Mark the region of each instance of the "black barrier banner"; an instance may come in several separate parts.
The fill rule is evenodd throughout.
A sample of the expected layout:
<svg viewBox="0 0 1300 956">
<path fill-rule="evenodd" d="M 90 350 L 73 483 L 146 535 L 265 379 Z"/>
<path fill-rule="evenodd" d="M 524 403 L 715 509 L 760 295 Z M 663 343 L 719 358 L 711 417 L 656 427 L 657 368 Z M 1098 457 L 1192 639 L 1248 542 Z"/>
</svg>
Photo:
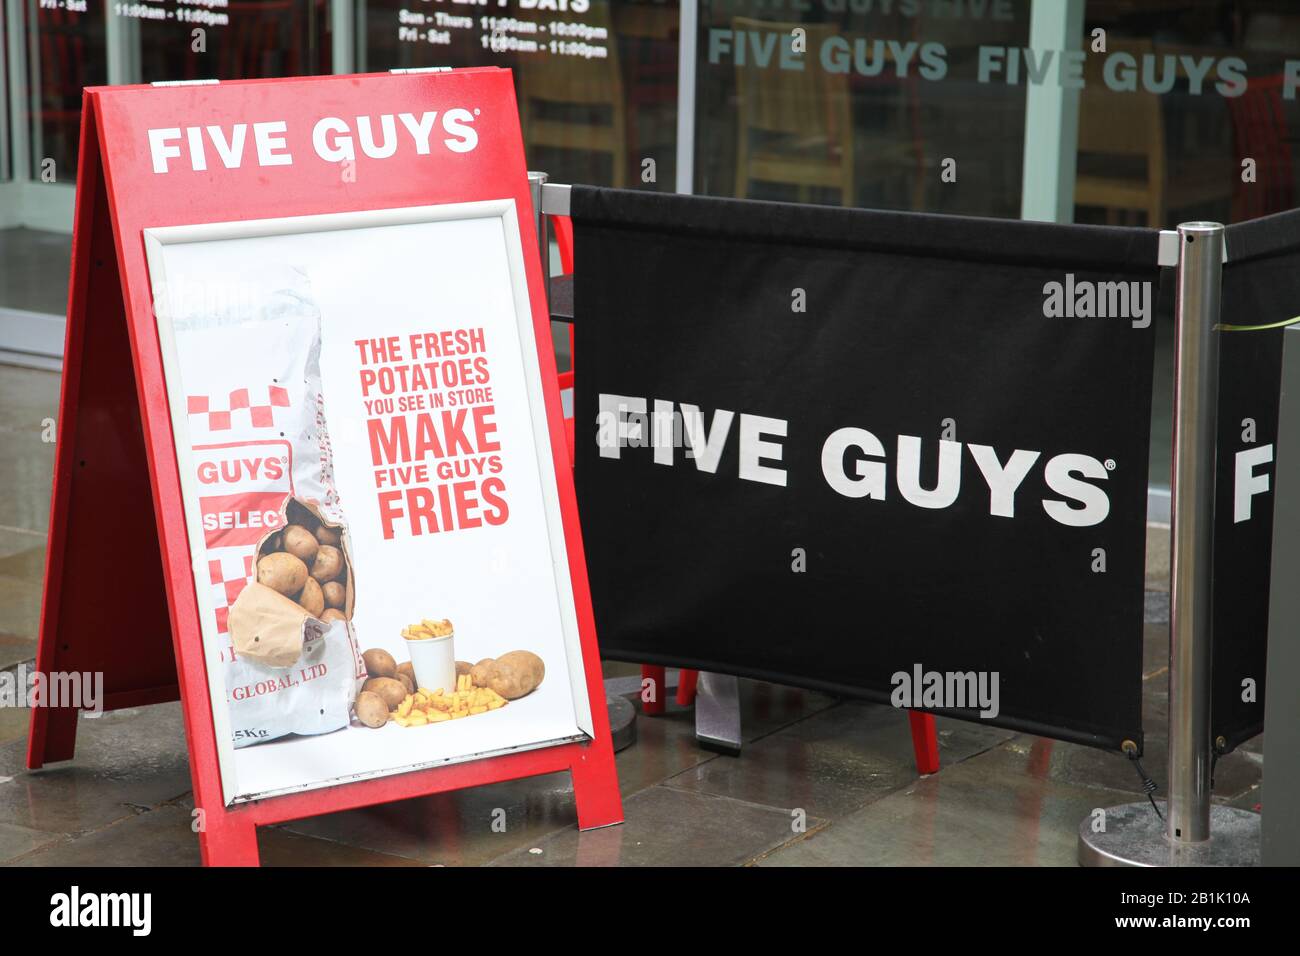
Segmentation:
<svg viewBox="0 0 1300 956">
<path fill-rule="evenodd" d="M 1225 753 L 1263 730 L 1274 497 L 1272 493 L 1277 434 L 1283 333 L 1282 329 L 1246 330 L 1242 327 L 1274 324 L 1300 315 L 1300 213 L 1288 212 L 1228 227 L 1225 232 L 1228 260 L 1224 267 L 1221 310 L 1225 331 L 1221 334 L 1216 485 L 1212 730 L 1216 748 Z"/>
<path fill-rule="evenodd" d="M 1148 441 L 1158 263 L 1154 230 L 1064 226 L 675 196 L 574 187 L 577 485 L 602 655 L 632 661 L 681 665 L 931 710 L 1106 748 L 1141 739 L 1140 691 Z"/>
</svg>

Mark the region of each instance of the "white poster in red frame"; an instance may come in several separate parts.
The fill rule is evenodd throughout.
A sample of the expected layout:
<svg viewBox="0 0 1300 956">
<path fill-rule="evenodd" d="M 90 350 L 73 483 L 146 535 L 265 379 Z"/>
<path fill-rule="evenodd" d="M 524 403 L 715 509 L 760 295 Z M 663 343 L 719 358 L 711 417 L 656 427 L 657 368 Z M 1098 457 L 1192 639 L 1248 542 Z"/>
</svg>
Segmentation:
<svg viewBox="0 0 1300 956">
<path fill-rule="evenodd" d="M 428 75 L 336 77 L 167 88 L 130 87 L 87 91 L 60 432 L 38 666 L 47 670 L 102 669 L 107 709 L 182 697 L 204 862 L 256 863 L 256 826 L 357 806 L 564 769 L 572 773 L 580 827 L 604 826 L 622 820 L 570 471 L 567 466 L 539 256 L 531 237 L 532 212 L 509 72 L 473 70 Z M 77 713 L 47 708 L 33 713 L 28 766 L 72 757 Z M 122 570 L 115 580 L 87 581 L 85 557 L 112 526 Z M 92 617 L 110 598 L 144 625 L 127 639 Z M 223 348 L 246 356 L 227 379 L 215 371 Z M 151 623 L 163 619 L 172 632 L 161 640 Z M 467 673 L 482 655 L 498 664 Z M 417 403 L 441 404 L 424 420 Z"/>
<path fill-rule="evenodd" d="M 502 201 L 145 230 L 185 504 L 212 700 L 227 803 L 592 737 L 590 706 L 581 676 L 581 656 L 514 201 Z M 494 662 L 474 676 L 469 665 L 511 654 L 532 666 L 513 687 Z M 377 726 L 375 695 L 392 690 L 385 722 Z M 343 557 L 336 576 L 320 562 L 331 546 Z M 339 546 L 323 545 L 316 533 L 324 525 L 338 533 Z M 283 641 L 267 639 L 283 620 Z"/>
</svg>

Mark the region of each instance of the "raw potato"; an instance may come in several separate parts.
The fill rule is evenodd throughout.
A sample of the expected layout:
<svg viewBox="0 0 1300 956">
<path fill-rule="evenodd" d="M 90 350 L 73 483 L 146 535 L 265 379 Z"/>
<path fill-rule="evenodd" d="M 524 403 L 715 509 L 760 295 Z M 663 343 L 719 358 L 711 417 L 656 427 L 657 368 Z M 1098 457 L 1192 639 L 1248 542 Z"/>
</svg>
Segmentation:
<svg viewBox="0 0 1300 956">
<path fill-rule="evenodd" d="M 400 679 L 403 675 L 410 680 L 412 687 L 412 693 L 419 687 L 412 663 L 408 661 L 398 665 L 396 676 Z"/>
<path fill-rule="evenodd" d="M 475 687 L 487 687 L 488 676 L 490 668 L 494 663 L 494 659 L 490 658 L 486 658 L 481 660 L 471 668 L 471 678 Z"/>
<path fill-rule="evenodd" d="M 336 529 L 322 525 L 315 530 L 315 537 L 320 544 L 338 547 L 341 542 L 341 537 L 340 532 Z"/>
<path fill-rule="evenodd" d="M 372 678 L 392 678 L 396 676 L 398 669 L 396 661 L 389 652 L 380 648 L 373 648 L 364 652 L 362 656 L 367 670 L 368 676 Z"/>
<path fill-rule="evenodd" d="M 335 608 L 327 608 L 317 617 L 323 622 L 328 624 L 337 621 L 341 621 L 346 622 L 347 618 L 345 614 L 340 610 Z"/>
<path fill-rule="evenodd" d="M 282 532 L 277 532 L 268 537 L 261 547 L 261 554 L 267 554 L 283 550 L 282 545 Z"/>
<path fill-rule="evenodd" d="M 322 583 L 334 581 L 343 569 L 343 556 L 337 547 L 326 545 L 320 545 L 311 569 L 311 575 L 317 582 Z"/>
<path fill-rule="evenodd" d="M 542 682 L 545 672 L 544 661 L 537 655 L 528 651 L 519 650 L 510 652 L 495 660 L 487 675 L 487 687 L 507 700 L 514 700 L 530 694 Z"/>
<path fill-rule="evenodd" d="M 319 619 L 325 608 L 325 601 L 319 584 L 313 579 L 309 577 L 306 581 L 301 593 L 298 598 L 298 602 L 311 616 Z"/>
<path fill-rule="evenodd" d="M 330 581 L 325 583 L 322 587 L 323 594 L 326 606 L 330 608 L 342 609 L 345 605 L 346 593 L 344 586 L 336 581 Z"/>
<path fill-rule="evenodd" d="M 257 563 L 257 581 L 292 599 L 302 591 L 308 576 L 307 567 L 299 558 L 284 552 L 265 554 Z"/>
<path fill-rule="evenodd" d="M 470 674 L 472 670 L 473 665 L 466 661 L 457 660 L 455 663 L 456 674 L 458 678 L 466 674 Z"/>
<path fill-rule="evenodd" d="M 357 696 L 354 706 L 357 718 L 366 726 L 372 728 L 382 727 L 388 721 L 390 709 L 383 697 L 376 693 L 364 690 Z"/>
<path fill-rule="evenodd" d="M 413 677 L 399 670 L 395 679 L 399 680 L 404 686 L 408 696 L 413 695 L 416 691 L 416 685 Z"/>
<path fill-rule="evenodd" d="M 362 692 L 371 692 L 381 697 L 390 711 L 397 708 L 407 696 L 405 686 L 401 681 L 388 677 L 373 677 L 365 682 L 362 687 Z"/>
<path fill-rule="evenodd" d="M 283 550 L 297 557 L 310 567 L 314 563 L 320 545 L 314 535 L 305 528 L 299 525 L 290 525 L 283 530 Z"/>
</svg>

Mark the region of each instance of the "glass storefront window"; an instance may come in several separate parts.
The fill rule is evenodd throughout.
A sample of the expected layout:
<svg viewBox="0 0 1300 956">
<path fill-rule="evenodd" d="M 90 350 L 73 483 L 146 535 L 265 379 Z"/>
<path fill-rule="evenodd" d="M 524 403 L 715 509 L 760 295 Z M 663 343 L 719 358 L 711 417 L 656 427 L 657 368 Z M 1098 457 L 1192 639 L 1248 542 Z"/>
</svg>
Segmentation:
<svg viewBox="0 0 1300 956">
<path fill-rule="evenodd" d="M 73 182 L 76 174 L 83 88 L 108 82 L 105 10 L 105 0 L 33 0 L 26 6 L 29 145 L 29 176 L 35 182 Z"/>
<path fill-rule="evenodd" d="M 657 189 L 676 188 L 678 152 L 693 159 L 689 185 L 695 193 L 1018 218 L 1038 165 L 1025 177 L 1026 129 L 1037 143 L 1035 101 L 1059 99 L 1063 126 L 1055 215 L 1080 221 L 1169 225 L 1192 217 L 1236 222 L 1296 205 L 1295 147 L 1300 121 L 1300 6 L 1290 0 L 700 0 L 695 6 L 694 84 L 685 97 L 694 118 L 690 142 L 678 141 L 678 70 L 683 13 L 678 0 L 513 0 L 503 3 L 454 3 L 431 0 L 2 0 L 16 16 L 3 25 L 20 57 L 7 79 L 12 97 L 0 104 L 0 177 L 68 183 L 74 179 L 82 87 L 90 84 L 313 75 L 350 61 L 360 70 L 498 65 L 514 69 L 528 163 L 562 181 Z M 1035 23 L 1070 20 L 1069 50 L 1043 48 Z M 351 49 L 333 57 L 334 24 L 356 25 Z M 1106 51 L 1093 50 L 1097 30 L 1105 31 Z"/>
<path fill-rule="evenodd" d="M 332 64 L 328 0 L 30 0 L 26 7 L 26 64 L 30 130 L 29 169 L 32 182 L 75 181 L 83 87 L 117 82 L 130 83 L 203 79 L 234 79 L 330 73 Z"/>
<path fill-rule="evenodd" d="M 328 2 L 319 0 L 114 0 L 114 13 L 122 21 L 121 28 L 125 38 L 125 82 L 261 78 L 330 73 L 331 67 Z"/>
<path fill-rule="evenodd" d="M 695 191 L 703 194 L 997 216 L 1019 215 L 1026 87 L 1003 82 L 980 82 L 980 47 L 1018 48 L 1027 44 L 1029 0 L 995 0 L 976 6 L 957 3 L 873 2 L 866 0 L 701 0 L 697 49 Z M 945 159 L 955 159 L 958 188 L 944 188 L 939 175 Z"/>
<path fill-rule="evenodd" d="M 1300 8 L 1294 3 L 1269 0 L 1181 5 L 1174 16 L 1168 3 L 1088 2 L 1087 30 L 1105 29 L 1106 52 L 1090 52 L 1080 102 L 1075 217 L 1080 222 L 1126 222 L 1164 227 L 1191 219 L 1235 222 L 1295 207 L 1296 182 L 1292 158 L 1300 125 L 1300 105 L 1295 94 L 1300 75 L 1288 76 L 1287 62 L 1300 56 Z M 1243 162 L 1253 164 L 1253 182 L 1243 180 Z"/>
<path fill-rule="evenodd" d="M 679 14 L 678 3 L 658 0 L 571 0 L 504 7 L 444 6 L 409 0 L 369 0 L 364 4 L 363 49 L 358 67 L 368 71 L 439 66 L 501 66 L 513 69 L 529 167 L 545 171 L 556 181 L 670 190 L 674 188 Z"/>
<path fill-rule="evenodd" d="M 396 68 L 504 66 L 514 71 L 527 159 L 555 181 L 673 191 L 681 181 L 698 194 L 972 215 L 1171 227 L 1190 218 L 1236 222 L 1296 207 L 1300 185 L 1300 0 L 696 0 L 683 11 L 679 0 L 4 0 L 8 98 L 0 96 L 0 210 L 6 223 L 66 231 L 70 226 L 83 86 L 117 83 L 326 74 L 339 66 L 372 73 Z M 1168 448 L 1168 401 L 1157 402 L 1156 443 Z M 689 61 L 679 63 L 683 27 L 695 32 Z M 689 89 L 679 89 L 679 66 L 695 78 Z M 1168 376 L 1167 338 L 1157 374 Z"/>
</svg>

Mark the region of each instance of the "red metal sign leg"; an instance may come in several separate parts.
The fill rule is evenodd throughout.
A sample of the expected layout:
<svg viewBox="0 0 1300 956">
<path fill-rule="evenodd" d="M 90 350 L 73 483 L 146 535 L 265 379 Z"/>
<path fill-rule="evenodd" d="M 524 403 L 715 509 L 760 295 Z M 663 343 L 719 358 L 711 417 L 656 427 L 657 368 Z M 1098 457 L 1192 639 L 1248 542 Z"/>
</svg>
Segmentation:
<svg viewBox="0 0 1300 956">
<path fill-rule="evenodd" d="M 936 730 L 933 716 L 926 713 L 909 710 L 908 714 L 909 718 L 915 757 L 918 774 L 924 775 L 938 772 L 940 764 Z"/>
<path fill-rule="evenodd" d="M 231 812 L 219 807 L 213 811 L 203 815 L 203 828 L 199 833 L 202 862 L 206 866 L 235 866 L 254 867 L 259 865 L 260 858 L 257 839 L 257 828 L 246 813 Z"/>
<path fill-rule="evenodd" d="M 621 823 L 624 819 L 617 777 L 614 766 L 614 755 L 606 727 L 600 739 L 582 750 L 582 758 L 571 766 L 579 830 L 588 830 Z"/>
</svg>

